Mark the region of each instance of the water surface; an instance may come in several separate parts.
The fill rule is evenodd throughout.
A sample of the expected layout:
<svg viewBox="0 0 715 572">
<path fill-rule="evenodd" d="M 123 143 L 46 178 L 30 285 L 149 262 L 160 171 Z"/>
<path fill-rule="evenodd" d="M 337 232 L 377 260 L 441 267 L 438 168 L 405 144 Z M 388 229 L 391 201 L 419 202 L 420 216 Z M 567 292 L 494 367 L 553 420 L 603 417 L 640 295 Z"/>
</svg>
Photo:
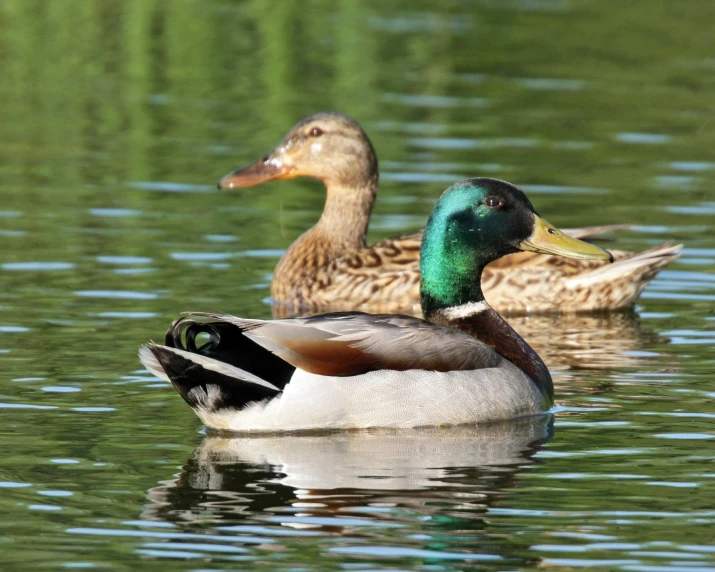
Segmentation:
<svg viewBox="0 0 715 572">
<path fill-rule="evenodd" d="M 529 570 L 538 568 L 646 571 L 715 570 L 714 522 L 715 316 L 715 127 L 712 104 L 715 87 L 715 7 L 706 2 L 604 2 L 552 0 L 450 3 L 307 2 L 280 6 L 264 2 L 127 0 L 103 2 L 6 0 L 0 8 L 0 56 L 4 80 L 0 95 L 0 361 L 0 512 L 0 562 L 4 571 L 74 568 L 165 570 Z M 139 344 L 162 333 L 181 310 L 205 310 L 268 318 L 271 271 L 285 248 L 319 217 L 324 195 L 317 181 L 296 180 L 233 193 L 213 190 L 221 175 L 263 156 L 298 119 L 322 109 L 349 112 L 366 128 L 379 155 L 383 177 L 369 239 L 375 240 L 421 228 L 440 191 L 462 176 L 501 177 L 525 187 L 538 211 L 559 227 L 636 222 L 603 245 L 638 251 L 669 240 L 685 243 L 685 253 L 648 287 L 633 313 L 513 318 L 540 350 L 555 376 L 558 407 L 552 416 L 490 427 L 230 439 L 206 436 L 197 418 L 168 385 L 145 373 L 135 357 Z"/>
</svg>

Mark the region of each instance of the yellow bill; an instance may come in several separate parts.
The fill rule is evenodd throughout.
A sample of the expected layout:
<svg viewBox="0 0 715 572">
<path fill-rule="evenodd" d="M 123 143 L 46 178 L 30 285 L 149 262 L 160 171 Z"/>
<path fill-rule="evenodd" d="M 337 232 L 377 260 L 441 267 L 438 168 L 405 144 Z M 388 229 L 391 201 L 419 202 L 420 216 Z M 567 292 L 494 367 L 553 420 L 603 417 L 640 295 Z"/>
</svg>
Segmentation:
<svg viewBox="0 0 715 572">
<path fill-rule="evenodd" d="M 593 260 L 607 260 L 613 263 L 613 257 L 611 253 L 597 246 L 566 235 L 545 220 L 535 214 L 535 225 L 531 236 L 519 244 L 520 249 L 545 254 L 558 255 L 574 259 Z"/>
</svg>

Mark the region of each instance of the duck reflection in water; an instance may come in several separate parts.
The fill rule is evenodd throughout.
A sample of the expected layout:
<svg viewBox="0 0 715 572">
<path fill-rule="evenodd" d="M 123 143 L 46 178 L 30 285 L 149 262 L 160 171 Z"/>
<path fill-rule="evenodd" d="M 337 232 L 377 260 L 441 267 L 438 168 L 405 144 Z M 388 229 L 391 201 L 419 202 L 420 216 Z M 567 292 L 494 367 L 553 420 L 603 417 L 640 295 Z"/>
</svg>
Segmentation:
<svg viewBox="0 0 715 572">
<path fill-rule="evenodd" d="M 453 550 L 465 550 L 464 535 L 475 537 L 468 545 L 475 554 L 509 551 L 484 518 L 486 511 L 519 486 L 520 472 L 536 463 L 535 455 L 552 436 L 552 418 L 548 414 L 505 423 L 405 430 L 367 430 L 326 434 L 236 437 L 206 436 L 176 479 L 161 482 L 147 493 L 150 501 L 143 513 L 142 519 L 173 523 L 185 529 L 231 525 L 231 534 L 255 534 L 259 526 L 263 535 L 284 536 L 293 532 L 364 537 L 366 529 L 361 524 L 380 528 L 399 526 L 413 534 L 426 535 L 424 540 L 408 540 L 413 548 L 423 549 L 435 540 L 450 544 L 450 532 L 459 529 L 461 539 Z"/>
<path fill-rule="evenodd" d="M 668 340 L 641 325 L 640 318 L 635 311 L 591 314 L 579 314 L 512 316 L 507 318 L 510 325 L 536 350 L 551 371 L 572 372 L 587 370 L 611 370 L 615 368 L 641 368 L 649 364 L 648 353 L 642 353 L 644 349 L 655 344 L 664 343 Z"/>
</svg>

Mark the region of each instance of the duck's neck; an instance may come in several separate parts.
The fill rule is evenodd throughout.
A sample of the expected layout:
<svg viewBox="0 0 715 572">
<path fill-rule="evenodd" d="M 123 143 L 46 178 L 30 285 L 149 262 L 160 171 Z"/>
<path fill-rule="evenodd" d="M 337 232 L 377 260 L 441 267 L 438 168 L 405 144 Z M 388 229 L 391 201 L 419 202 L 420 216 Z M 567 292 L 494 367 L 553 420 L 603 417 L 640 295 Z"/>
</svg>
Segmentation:
<svg viewBox="0 0 715 572">
<path fill-rule="evenodd" d="M 326 266 L 334 259 L 366 247 L 366 236 L 371 212 L 375 199 L 378 178 L 377 174 L 363 182 L 351 186 L 326 181 L 327 197 L 322 215 L 318 223 L 298 238 L 287 251 L 275 269 L 272 287 L 272 295 L 277 299 L 293 297 L 300 288 L 306 287 L 314 281 L 317 272 Z"/>
<path fill-rule="evenodd" d="M 311 231 L 315 234 L 328 239 L 336 252 L 355 250 L 366 247 L 366 238 L 370 215 L 374 204 L 378 180 L 376 175 L 366 180 L 348 185 L 340 182 L 325 181 L 327 193 L 325 205 L 320 219 Z"/>
<path fill-rule="evenodd" d="M 425 318 L 434 323 L 454 328 L 469 334 L 491 347 L 500 354 L 522 370 L 535 382 L 541 393 L 549 397 L 550 402 L 553 402 L 553 383 L 548 369 L 539 356 L 517 332 L 495 311 L 485 301 L 480 302 L 469 302 L 460 306 L 440 309 Z"/>
<path fill-rule="evenodd" d="M 522 370 L 535 382 L 542 394 L 547 395 L 553 403 L 553 383 L 547 367 L 538 355 L 516 331 L 495 311 L 485 301 L 480 285 L 483 266 L 473 259 L 450 264 L 446 263 L 433 267 L 427 276 L 423 273 L 421 289 L 421 300 L 424 317 L 428 321 L 463 331 L 485 343 Z"/>
</svg>

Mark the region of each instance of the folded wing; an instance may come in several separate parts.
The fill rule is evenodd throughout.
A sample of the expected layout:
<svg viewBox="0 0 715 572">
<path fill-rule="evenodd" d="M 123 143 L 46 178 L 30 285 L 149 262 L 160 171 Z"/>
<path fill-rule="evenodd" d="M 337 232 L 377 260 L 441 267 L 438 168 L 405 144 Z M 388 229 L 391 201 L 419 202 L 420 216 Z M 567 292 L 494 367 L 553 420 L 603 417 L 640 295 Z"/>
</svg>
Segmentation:
<svg viewBox="0 0 715 572">
<path fill-rule="evenodd" d="M 249 339 L 295 367 L 310 373 L 329 376 L 352 376 L 376 370 L 389 370 L 402 371 L 414 369 L 441 371 L 469 370 L 494 367 L 503 359 L 489 347 L 468 335 L 448 328 L 431 324 L 414 317 L 355 313 L 335 313 L 312 317 L 271 321 L 244 319 L 229 315 L 205 313 L 189 313 L 193 316 L 199 316 L 236 326 Z"/>
</svg>

